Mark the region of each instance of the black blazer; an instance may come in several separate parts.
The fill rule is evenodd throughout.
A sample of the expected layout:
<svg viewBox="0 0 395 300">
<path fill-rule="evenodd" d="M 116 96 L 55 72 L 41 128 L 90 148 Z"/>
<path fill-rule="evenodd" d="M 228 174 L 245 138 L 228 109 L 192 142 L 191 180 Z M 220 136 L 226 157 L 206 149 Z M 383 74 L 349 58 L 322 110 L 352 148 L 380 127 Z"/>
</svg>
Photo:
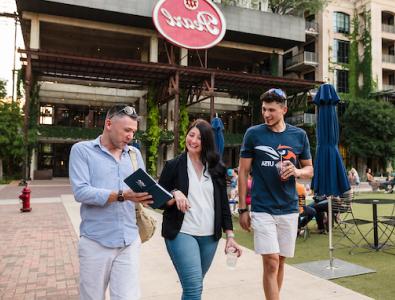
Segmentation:
<svg viewBox="0 0 395 300">
<path fill-rule="evenodd" d="M 222 230 L 233 230 L 232 220 L 227 195 L 225 173 L 225 166 L 224 169 L 223 176 L 212 177 L 214 192 L 214 213 L 215 217 L 214 222 L 214 236 L 217 241 L 222 237 Z M 189 181 L 187 169 L 187 154 L 185 152 L 175 158 L 166 162 L 159 180 L 159 184 L 169 191 L 176 189 L 182 191 L 187 197 L 189 186 Z M 184 213 L 177 209 L 176 205 L 164 206 L 162 229 L 162 236 L 167 239 L 174 239 L 180 230 L 184 219 Z"/>
</svg>

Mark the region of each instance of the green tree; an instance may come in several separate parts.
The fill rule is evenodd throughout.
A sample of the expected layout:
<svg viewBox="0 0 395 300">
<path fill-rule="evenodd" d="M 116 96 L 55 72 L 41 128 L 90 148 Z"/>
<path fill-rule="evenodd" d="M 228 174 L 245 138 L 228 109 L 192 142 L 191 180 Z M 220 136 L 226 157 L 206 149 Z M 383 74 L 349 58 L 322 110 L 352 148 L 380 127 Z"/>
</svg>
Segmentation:
<svg viewBox="0 0 395 300">
<path fill-rule="evenodd" d="M 302 15 L 306 11 L 312 14 L 314 14 L 322 10 L 327 4 L 329 0 L 269 0 L 269 7 L 273 13 L 284 15 L 288 14 L 297 15 Z"/>
<path fill-rule="evenodd" d="M 3 178 L 3 162 L 10 168 L 9 172 L 13 172 L 12 166 L 16 166 L 20 162 L 24 152 L 22 133 L 23 120 L 22 116 L 19 102 L 8 103 L 0 100 L 0 180 L 4 179 Z M 10 175 L 16 175 L 14 174 L 7 174 Z"/>
<path fill-rule="evenodd" d="M 6 89 L 6 81 L 2 80 L 0 80 L 0 99 L 4 99 L 5 98 L 7 94 Z"/>
<path fill-rule="evenodd" d="M 309 11 L 312 15 L 323 9 L 327 4 L 329 0 L 269 0 L 269 8 L 275 13 L 283 15 L 289 14 L 294 15 L 300 15 L 307 11 Z M 238 2 L 237 0 L 222 0 L 221 2 L 227 5 L 237 6 Z M 259 7 L 258 0 L 251 0 L 252 7 Z"/>
<path fill-rule="evenodd" d="M 349 102 L 344 114 L 341 119 L 342 129 L 342 142 L 348 149 L 350 154 L 356 156 L 363 158 L 377 158 L 384 165 L 387 160 L 395 157 L 395 128 L 393 120 L 395 113 L 395 109 L 393 105 L 387 102 L 368 99 L 358 99 Z"/>
</svg>

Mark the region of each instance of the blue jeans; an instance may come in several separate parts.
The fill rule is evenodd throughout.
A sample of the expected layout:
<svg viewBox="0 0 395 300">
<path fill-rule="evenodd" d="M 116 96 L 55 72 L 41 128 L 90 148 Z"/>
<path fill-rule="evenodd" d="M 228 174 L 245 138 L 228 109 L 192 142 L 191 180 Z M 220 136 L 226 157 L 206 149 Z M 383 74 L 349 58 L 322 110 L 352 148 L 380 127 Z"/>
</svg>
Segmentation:
<svg viewBox="0 0 395 300">
<path fill-rule="evenodd" d="M 214 238 L 214 236 L 194 236 L 179 232 L 174 240 L 165 239 L 166 247 L 177 272 L 183 289 L 182 300 L 200 300 L 203 288 L 203 279 L 211 264 L 215 254 L 218 243 Z"/>
</svg>

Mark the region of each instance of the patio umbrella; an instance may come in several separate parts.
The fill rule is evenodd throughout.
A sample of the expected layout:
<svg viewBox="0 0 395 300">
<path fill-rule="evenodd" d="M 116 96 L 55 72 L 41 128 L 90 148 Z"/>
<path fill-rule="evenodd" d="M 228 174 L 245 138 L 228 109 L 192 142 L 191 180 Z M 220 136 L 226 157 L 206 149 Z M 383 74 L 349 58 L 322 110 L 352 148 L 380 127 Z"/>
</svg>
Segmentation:
<svg viewBox="0 0 395 300">
<path fill-rule="evenodd" d="M 224 127 L 222 120 L 218 117 L 216 117 L 212 119 L 211 124 L 212 127 L 214 132 L 214 137 L 217 150 L 222 158 L 224 149 L 224 137 L 223 133 Z"/>
<path fill-rule="evenodd" d="M 323 84 L 320 87 L 313 101 L 318 106 L 317 133 L 317 146 L 314 167 L 314 176 L 311 185 L 317 195 L 325 195 L 328 199 L 329 249 L 330 261 L 330 267 L 333 268 L 332 223 L 332 197 L 340 195 L 349 190 L 350 186 L 346 175 L 346 171 L 338 149 L 339 135 L 339 128 L 336 110 L 336 106 L 339 102 L 339 98 L 334 88 L 331 84 Z"/>
</svg>

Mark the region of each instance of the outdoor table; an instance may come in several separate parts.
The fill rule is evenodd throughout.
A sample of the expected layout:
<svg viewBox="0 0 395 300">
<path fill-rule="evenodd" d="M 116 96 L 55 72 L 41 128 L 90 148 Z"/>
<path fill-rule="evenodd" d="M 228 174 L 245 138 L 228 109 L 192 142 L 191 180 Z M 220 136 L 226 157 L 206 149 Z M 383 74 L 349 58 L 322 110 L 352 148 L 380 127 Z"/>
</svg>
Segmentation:
<svg viewBox="0 0 395 300">
<path fill-rule="evenodd" d="M 395 198 L 394 200 L 390 199 L 377 199 L 365 198 L 363 199 L 357 199 L 353 201 L 354 203 L 363 204 L 371 204 L 372 206 L 373 220 L 373 227 L 374 241 L 373 246 L 363 235 L 363 238 L 372 249 L 378 251 L 385 246 L 386 243 L 389 239 L 394 230 L 394 227 L 392 230 L 390 234 L 385 242 L 379 245 L 378 224 L 377 205 L 384 204 L 390 204 L 395 205 Z M 394 211 L 393 209 L 392 214 Z"/>
</svg>

